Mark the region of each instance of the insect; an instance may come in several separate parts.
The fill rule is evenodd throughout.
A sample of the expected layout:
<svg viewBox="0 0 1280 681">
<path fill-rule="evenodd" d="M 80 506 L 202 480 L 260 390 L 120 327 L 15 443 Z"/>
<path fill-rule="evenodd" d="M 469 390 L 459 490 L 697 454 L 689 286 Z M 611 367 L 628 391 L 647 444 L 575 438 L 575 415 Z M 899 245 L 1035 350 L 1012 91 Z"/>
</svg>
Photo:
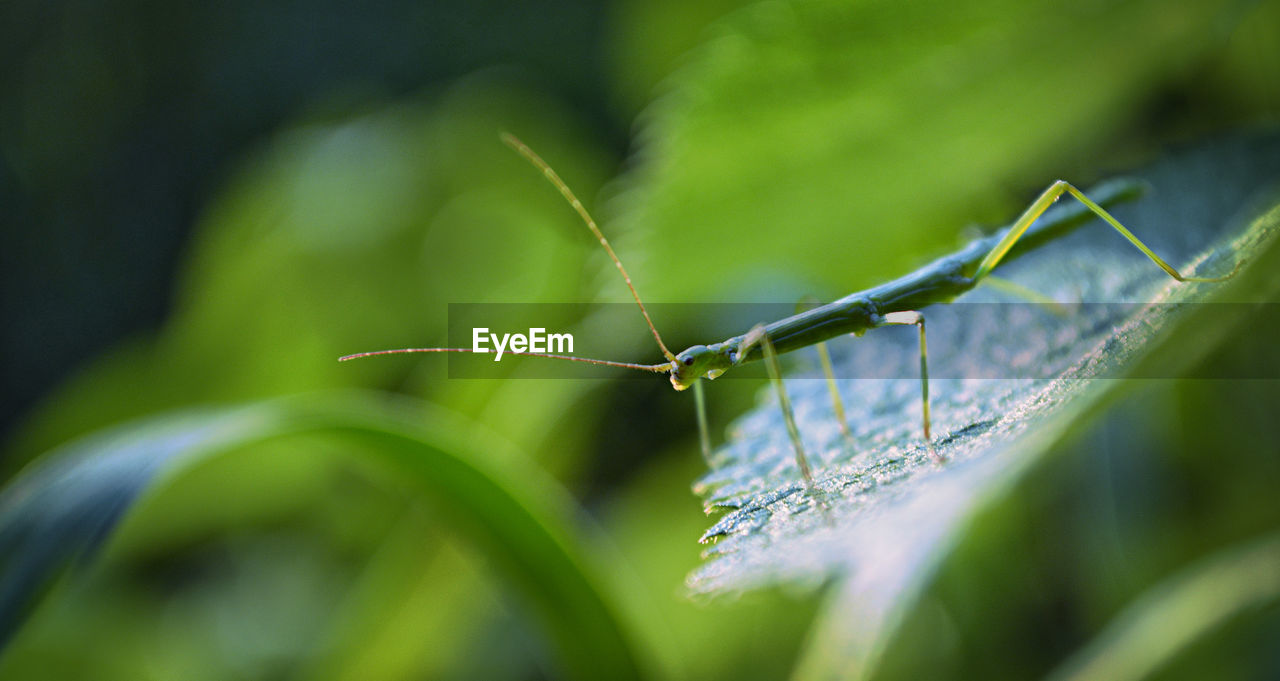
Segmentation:
<svg viewBox="0 0 1280 681">
<path fill-rule="evenodd" d="M 672 387 L 679 392 L 693 387 L 703 456 L 709 458 L 711 449 L 701 379 L 713 380 L 742 363 L 763 360 L 777 394 L 799 469 L 807 486 L 813 488 L 813 476 L 781 377 L 778 355 L 816 344 L 818 348 L 841 429 L 847 436 L 848 428 L 823 342 L 847 334 L 859 336 L 869 330 L 887 326 L 914 326 L 918 327 L 923 438 L 933 454 L 925 316 L 920 310 L 932 304 L 946 303 L 986 281 L 1017 292 L 1018 285 L 995 278 L 991 273 L 996 267 L 1074 230 L 1093 215 L 1101 218 L 1177 282 L 1222 282 L 1237 274 L 1241 261 L 1226 275 L 1215 277 L 1188 276 L 1176 271 L 1102 207 L 1136 197 L 1143 189 L 1137 181 L 1116 180 L 1090 190 L 1096 201 L 1063 180 L 1055 181 L 1036 198 L 1009 228 L 972 241 L 965 247 L 892 281 L 766 324 L 759 324 L 742 334 L 710 345 L 696 345 L 674 354 L 664 342 L 619 257 L 582 203 L 548 163 L 515 136 L 504 133 L 501 140 L 535 166 L 568 202 L 607 253 L 627 285 L 665 361 L 653 364 L 630 363 L 538 352 L 519 353 L 530 356 L 667 374 Z M 357 353 L 341 357 L 339 361 L 389 354 L 448 352 L 476 352 L 470 348 L 404 348 Z M 1077 200 L 1076 210 L 1040 220 L 1043 213 L 1065 194 Z"/>
</svg>

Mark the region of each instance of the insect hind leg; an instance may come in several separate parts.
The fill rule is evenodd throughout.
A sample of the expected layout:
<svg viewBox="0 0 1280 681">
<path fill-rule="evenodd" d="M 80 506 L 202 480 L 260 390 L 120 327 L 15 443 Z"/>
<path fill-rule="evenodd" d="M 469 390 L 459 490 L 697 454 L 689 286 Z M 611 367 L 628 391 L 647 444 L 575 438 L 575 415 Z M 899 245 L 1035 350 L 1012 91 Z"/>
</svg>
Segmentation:
<svg viewBox="0 0 1280 681">
<path fill-rule="evenodd" d="M 1220 282 L 1232 278 L 1239 270 L 1243 261 L 1238 261 L 1232 271 L 1223 276 L 1213 277 L 1197 277 L 1184 275 L 1160 257 L 1101 206 L 1089 198 L 1072 185 L 1062 180 L 1056 180 L 1029 206 L 979 264 L 973 278 L 976 283 L 987 277 L 1019 240 L 1045 211 L 1064 194 L 1069 194 L 1103 220 L 1171 277 L 1180 282 Z"/>
</svg>

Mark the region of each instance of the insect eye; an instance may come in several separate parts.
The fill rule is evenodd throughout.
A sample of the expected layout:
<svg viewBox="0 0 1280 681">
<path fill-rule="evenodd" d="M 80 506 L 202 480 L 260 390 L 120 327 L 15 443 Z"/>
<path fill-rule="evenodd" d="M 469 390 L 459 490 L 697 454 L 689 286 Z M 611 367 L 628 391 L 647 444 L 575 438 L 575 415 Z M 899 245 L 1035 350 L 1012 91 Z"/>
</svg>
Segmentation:
<svg viewBox="0 0 1280 681">
<path fill-rule="evenodd" d="M 694 358 L 692 357 L 687 357 L 683 360 L 683 364 L 687 366 L 691 366 L 694 362 Z"/>
</svg>

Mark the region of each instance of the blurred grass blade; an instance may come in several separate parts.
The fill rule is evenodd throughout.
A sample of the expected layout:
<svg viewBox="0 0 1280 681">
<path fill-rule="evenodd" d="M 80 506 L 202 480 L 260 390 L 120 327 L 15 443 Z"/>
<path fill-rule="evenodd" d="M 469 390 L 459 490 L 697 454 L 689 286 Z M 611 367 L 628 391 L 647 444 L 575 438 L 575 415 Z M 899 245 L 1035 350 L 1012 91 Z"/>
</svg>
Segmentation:
<svg viewBox="0 0 1280 681">
<path fill-rule="evenodd" d="M 640 666 L 653 655 L 637 649 L 637 640 L 608 584 L 618 576 L 604 572 L 592 550 L 592 531 L 567 496 L 551 479 L 464 425 L 437 417 L 424 420 L 420 408 L 408 414 L 359 396 L 268 402 L 233 408 L 185 412 L 154 417 L 85 438 L 38 461 L 0 494 L 0 641 L 8 642 L 57 575 L 71 562 L 90 560 L 142 495 L 199 460 L 279 438 L 303 434 L 330 436 L 355 445 L 435 504 L 448 505 L 461 520 L 459 530 L 486 555 L 504 579 L 515 585 L 531 606 L 557 651 L 565 674 L 574 678 L 640 678 L 648 675 Z"/>
<path fill-rule="evenodd" d="M 1095 640 L 1071 657 L 1047 678 L 1051 681 L 1085 681 L 1091 679 L 1126 681 L 1148 678 L 1198 640 L 1208 637 L 1236 617 L 1280 602 L 1280 535 L 1273 535 L 1260 541 L 1223 550 L 1152 588 L 1120 614 Z"/>
</svg>

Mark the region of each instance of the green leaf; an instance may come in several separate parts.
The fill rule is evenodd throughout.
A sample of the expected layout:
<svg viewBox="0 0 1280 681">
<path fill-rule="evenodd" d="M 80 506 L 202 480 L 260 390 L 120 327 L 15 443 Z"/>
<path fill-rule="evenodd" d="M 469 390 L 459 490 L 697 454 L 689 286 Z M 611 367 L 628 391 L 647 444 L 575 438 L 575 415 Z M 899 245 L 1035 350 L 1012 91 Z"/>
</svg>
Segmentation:
<svg viewBox="0 0 1280 681">
<path fill-rule="evenodd" d="M 499 141 L 499 132 L 509 129 L 546 153 L 587 202 L 611 162 L 573 127 L 571 116 L 551 99 L 497 78 L 477 77 L 436 94 L 385 104 L 346 118 L 300 122 L 275 134 L 241 164 L 204 211 L 192 239 L 172 315 L 154 337 L 139 338 L 94 362 L 26 418 L 3 459 L 20 463 L 74 436 L 179 405 L 244 401 L 317 389 L 393 387 L 478 417 L 490 400 L 527 403 L 491 425 L 525 446 L 529 431 L 542 438 L 548 417 L 582 394 L 575 381 L 539 386 L 539 400 L 527 399 L 528 381 L 446 382 L 444 363 L 408 360 L 338 364 L 336 357 L 365 349 L 446 344 L 447 302 L 575 300 L 581 296 L 579 266 L 593 244 L 573 212 L 537 172 Z M 575 321 L 567 315 L 544 323 L 568 326 Z"/>
<path fill-rule="evenodd" d="M 1048 678 L 1052 681 L 1103 679 L 1117 681 L 1147 679 L 1186 648 L 1246 613 L 1280 602 L 1280 536 L 1271 536 L 1259 541 L 1225 549 L 1153 587 L 1123 612 L 1087 647 L 1069 659 Z"/>
<path fill-rule="evenodd" d="M 10 640 L 42 592 L 70 561 L 89 561 L 144 495 L 199 462 L 232 451 L 299 435 L 321 435 L 352 446 L 412 486 L 425 499 L 452 509 L 466 535 L 529 602 L 558 653 L 564 673 L 575 678 L 639 678 L 649 672 L 641 667 L 652 655 L 639 650 L 635 632 L 619 608 L 613 588 L 618 577 L 604 572 L 596 544 L 599 540 L 566 494 L 547 476 L 474 429 L 436 415 L 424 419 L 420 409 L 388 408 L 364 396 L 256 403 L 234 408 L 196 410 L 154 417 L 84 438 L 42 459 L 9 485 L 0 498 L 0 638 Z"/>
<path fill-rule="evenodd" d="M 776 401 L 768 388 L 761 393 L 763 404 L 732 427 L 731 441 L 714 455 L 715 469 L 697 484 L 708 508 L 730 511 L 706 532 L 708 562 L 688 578 L 693 591 L 714 593 L 740 591 L 778 582 L 844 580 L 821 631 L 831 640 L 814 644 L 805 678 L 818 678 L 859 661 L 869 670 L 898 620 L 977 511 L 1010 487 L 1086 414 L 1125 389 L 1124 375 L 1178 375 L 1248 319 L 1249 307 L 1197 305 L 1208 301 L 1274 300 L 1280 290 L 1273 236 L 1280 227 L 1280 135 L 1236 138 L 1174 156 L 1139 174 L 1153 189 L 1141 200 L 1113 211 L 1120 220 L 1178 266 L 1203 274 L 1229 271 L 1239 258 L 1247 262 L 1239 277 L 1224 284 L 1176 284 L 1099 221 L 998 270 L 1000 275 L 1061 300 L 1154 302 L 1159 304 L 1085 306 L 1096 315 L 1071 317 L 1050 336 L 1042 333 L 1051 313 L 999 319 L 1000 306 L 963 304 L 999 298 L 980 288 L 949 306 L 927 308 L 931 366 L 965 366 L 977 355 L 980 365 L 1006 367 L 1004 378 L 932 380 L 935 443 L 946 463 L 936 464 L 920 437 L 919 381 L 913 369 L 917 351 L 913 328 L 901 335 L 885 330 L 830 344 L 844 375 L 883 375 L 882 367 L 897 367 L 904 379 L 839 381 L 855 443 L 846 447 L 835 425 L 825 382 L 798 377 L 787 382 L 820 492 L 805 494 Z M 1050 378 L 1017 378 L 1021 366 L 1034 377 L 1046 366 L 1055 367 Z"/>
<path fill-rule="evenodd" d="M 1171 4 L 1152 0 L 1105 2 L 987 0 L 983 2 L 795 0 L 759 2 L 719 23 L 709 39 L 690 55 L 643 118 L 640 153 L 613 227 L 627 240 L 661 246 L 649 249 L 621 242 L 619 252 L 657 252 L 665 257 L 633 266 L 635 278 L 652 301 L 687 301 L 691 292 L 703 299 L 785 302 L 846 286 L 866 287 L 896 273 L 922 251 L 948 247 L 957 221 L 982 212 L 994 219 L 1015 199 L 1000 188 L 1039 189 L 1055 174 L 1107 151 L 1102 143 L 1219 39 L 1218 25 L 1230 25 L 1239 4 L 1215 0 Z M 784 277 L 785 287 L 769 285 Z"/>
</svg>

